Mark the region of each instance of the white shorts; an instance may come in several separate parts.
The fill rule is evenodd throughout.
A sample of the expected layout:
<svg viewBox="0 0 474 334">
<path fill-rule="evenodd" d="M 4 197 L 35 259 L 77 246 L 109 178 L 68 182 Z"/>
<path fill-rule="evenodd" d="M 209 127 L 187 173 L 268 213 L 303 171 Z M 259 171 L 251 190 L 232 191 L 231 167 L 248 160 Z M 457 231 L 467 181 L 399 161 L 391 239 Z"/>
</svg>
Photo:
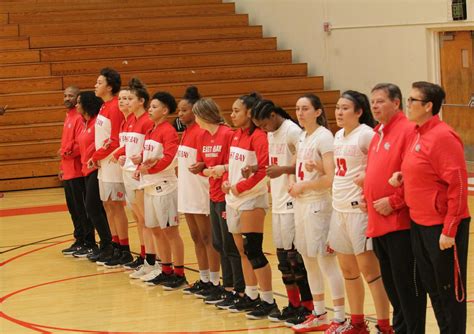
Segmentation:
<svg viewBox="0 0 474 334">
<path fill-rule="evenodd" d="M 100 198 L 104 202 L 109 200 L 109 199 L 113 201 L 125 201 L 126 199 L 125 192 L 125 188 L 123 183 L 113 182 L 105 182 L 100 179 L 98 179 L 99 184 L 99 188 Z"/>
<path fill-rule="evenodd" d="M 145 220 L 145 227 L 152 228 L 159 227 L 163 229 L 174 226 L 178 226 L 179 222 L 178 214 L 177 209 L 177 189 L 172 192 L 164 195 L 158 196 L 149 194 L 145 192 L 144 198 Z"/>
<path fill-rule="evenodd" d="M 272 223 L 273 241 L 276 248 L 288 250 L 292 249 L 294 241 L 295 235 L 295 228 L 294 213 L 272 213 Z"/>
<path fill-rule="evenodd" d="M 267 193 L 251 199 L 245 202 L 240 206 L 238 210 L 236 210 L 228 205 L 226 205 L 226 218 L 229 232 L 235 234 L 241 233 L 240 215 L 242 211 L 250 211 L 257 208 L 262 208 L 266 212 L 269 206 L 268 199 L 268 194 Z"/>
<path fill-rule="evenodd" d="M 140 181 L 133 178 L 134 172 L 125 170 L 123 170 L 123 177 L 125 190 L 126 194 L 126 198 L 129 204 L 135 204 L 136 196 L 135 191 L 139 189 Z"/>
<path fill-rule="evenodd" d="M 295 239 L 294 244 L 299 253 L 308 257 L 315 257 L 319 255 L 329 255 L 334 253 L 329 251 L 328 250 L 327 240 L 330 227 L 332 208 L 331 198 L 327 197 L 313 201 L 295 201 Z"/>
<path fill-rule="evenodd" d="M 328 240 L 330 247 L 337 252 L 344 254 L 348 254 L 357 255 L 373 249 L 372 243 L 372 239 L 366 236 L 366 232 L 368 220 L 368 217 L 366 213 L 360 213 L 340 212 L 334 209 L 331 221 L 331 223 Z"/>
</svg>

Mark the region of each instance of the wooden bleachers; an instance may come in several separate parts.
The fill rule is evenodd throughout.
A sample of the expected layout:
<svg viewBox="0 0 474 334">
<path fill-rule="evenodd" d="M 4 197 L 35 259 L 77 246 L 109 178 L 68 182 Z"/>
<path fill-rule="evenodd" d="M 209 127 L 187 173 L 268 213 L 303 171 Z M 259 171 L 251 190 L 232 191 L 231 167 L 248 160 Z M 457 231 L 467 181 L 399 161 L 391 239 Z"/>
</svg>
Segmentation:
<svg viewBox="0 0 474 334">
<path fill-rule="evenodd" d="M 178 97 L 182 96 L 186 87 L 191 84 L 197 85 L 202 95 L 213 97 L 222 108 L 225 118 L 230 121 L 231 105 L 238 96 L 255 90 L 294 114 L 294 106 L 298 97 L 307 92 L 316 92 L 325 104 L 330 121 L 333 127 L 334 105 L 339 95 L 339 91 L 325 91 L 323 77 L 308 77 L 306 64 L 292 63 L 291 50 L 277 50 L 276 37 L 262 37 L 262 26 L 248 26 L 248 15 L 236 14 L 234 3 L 223 3 L 219 0 L 2 0 L 0 4 L 0 106 L 8 105 L 8 111 L 0 119 L 0 191 L 59 186 L 57 150 L 59 146 L 65 111 L 62 105 L 63 90 L 73 84 L 84 90 L 92 90 L 100 69 L 107 66 L 118 69 L 125 85 L 131 77 L 139 77 L 147 84 L 150 91 L 166 90 Z M 171 115 L 170 122 L 177 116 Z"/>
</svg>

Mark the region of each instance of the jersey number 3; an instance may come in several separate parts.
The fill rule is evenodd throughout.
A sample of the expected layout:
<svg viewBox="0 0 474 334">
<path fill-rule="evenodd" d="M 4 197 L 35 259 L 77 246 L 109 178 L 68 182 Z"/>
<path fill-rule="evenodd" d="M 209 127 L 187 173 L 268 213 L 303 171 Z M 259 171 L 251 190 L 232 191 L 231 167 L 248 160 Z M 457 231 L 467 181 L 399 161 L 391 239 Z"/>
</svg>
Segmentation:
<svg viewBox="0 0 474 334">
<path fill-rule="evenodd" d="M 346 160 L 342 158 L 337 158 L 336 161 L 336 175 L 339 176 L 345 176 L 347 171 L 347 167 Z"/>
</svg>

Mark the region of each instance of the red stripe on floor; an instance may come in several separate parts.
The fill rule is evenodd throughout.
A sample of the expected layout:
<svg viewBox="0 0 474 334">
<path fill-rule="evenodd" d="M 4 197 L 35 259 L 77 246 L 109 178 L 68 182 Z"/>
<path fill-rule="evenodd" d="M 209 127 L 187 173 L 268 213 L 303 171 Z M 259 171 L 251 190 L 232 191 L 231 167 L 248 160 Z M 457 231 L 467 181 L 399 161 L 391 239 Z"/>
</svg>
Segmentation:
<svg viewBox="0 0 474 334">
<path fill-rule="evenodd" d="M 61 204 L 57 205 L 52 205 L 33 207 L 20 208 L 10 209 L 4 209 L 0 210 L 0 217 L 5 217 L 23 215 L 37 214 L 57 212 L 67 211 L 68 210 L 66 205 L 64 204 Z"/>
</svg>

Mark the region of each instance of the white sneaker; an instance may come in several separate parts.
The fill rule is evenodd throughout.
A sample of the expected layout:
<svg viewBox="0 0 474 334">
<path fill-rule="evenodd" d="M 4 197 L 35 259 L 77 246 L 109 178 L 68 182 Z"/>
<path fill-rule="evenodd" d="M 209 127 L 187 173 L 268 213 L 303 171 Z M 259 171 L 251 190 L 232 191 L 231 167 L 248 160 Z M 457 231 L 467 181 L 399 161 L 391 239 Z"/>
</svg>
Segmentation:
<svg viewBox="0 0 474 334">
<path fill-rule="evenodd" d="M 154 269 L 147 274 L 143 276 L 140 277 L 140 281 L 141 280 L 145 282 L 151 280 L 155 278 L 160 274 L 162 270 L 161 271 L 161 267 L 159 264 L 155 264 Z"/>
<path fill-rule="evenodd" d="M 133 279 L 137 279 L 147 274 L 156 268 L 154 267 L 156 266 L 149 265 L 145 259 L 143 264 L 140 269 L 136 270 L 133 272 L 129 274 L 129 277 Z"/>
<path fill-rule="evenodd" d="M 327 316 L 325 312 L 324 314 L 317 316 L 313 314 L 310 315 L 303 323 L 296 325 L 292 326 L 293 331 L 297 333 L 303 333 L 313 331 L 323 331 L 327 330 L 330 326 L 329 319 L 328 321 Z"/>
</svg>

